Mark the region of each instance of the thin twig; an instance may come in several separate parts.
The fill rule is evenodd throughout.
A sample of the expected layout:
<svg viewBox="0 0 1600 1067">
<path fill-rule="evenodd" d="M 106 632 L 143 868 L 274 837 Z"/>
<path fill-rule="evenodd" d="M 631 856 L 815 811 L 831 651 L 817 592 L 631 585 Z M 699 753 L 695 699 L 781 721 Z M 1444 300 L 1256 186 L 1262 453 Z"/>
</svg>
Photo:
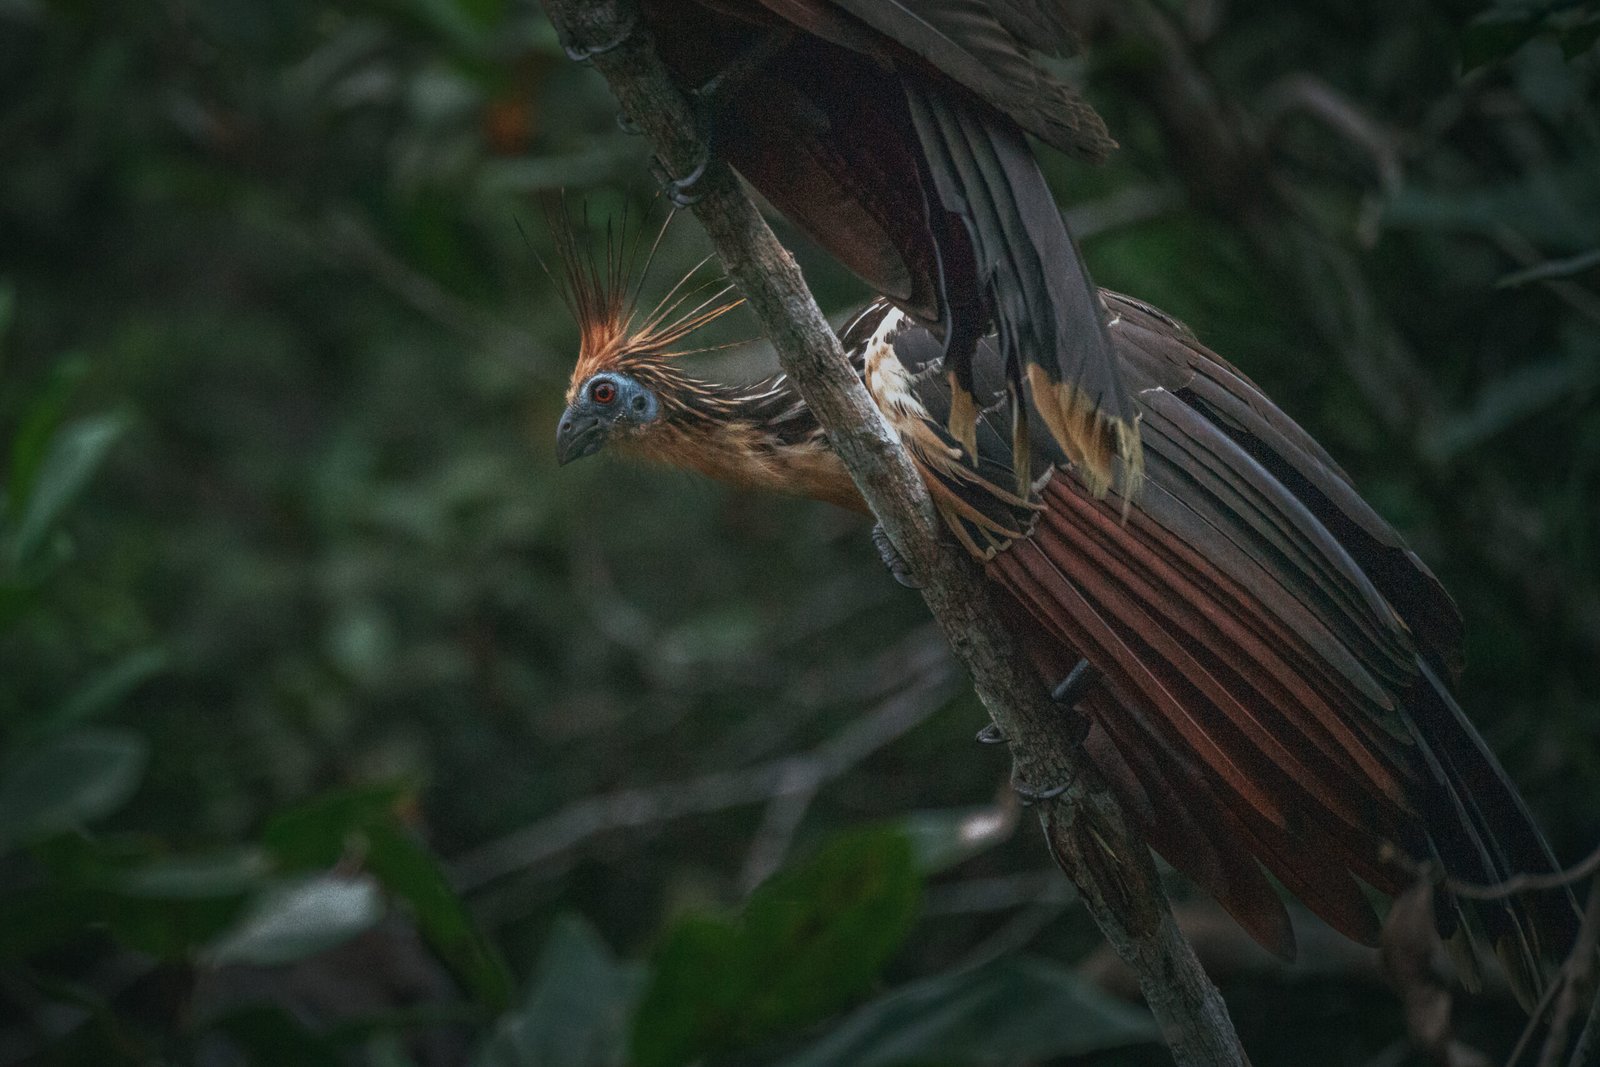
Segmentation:
<svg viewBox="0 0 1600 1067">
<path fill-rule="evenodd" d="M 379 240 L 369 227 L 350 214 L 333 214 L 327 222 L 325 244 L 340 259 L 366 272 L 371 278 L 424 317 L 467 340 L 484 351 L 509 353 L 520 362 L 550 363 L 545 348 L 530 333 L 448 292 L 432 279 L 409 266 Z"/>
<path fill-rule="evenodd" d="M 947 663 L 915 675 L 912 683 L 887 700 L 874 713 L 852 721 L 848 727 L 808 753 L 787 756 L 740 770 L 714 772 L 682 781 L 624 790 L 581 800 L 542 820 L 463 855 L 451 863 L 452 881 L 461 892 L 471 891 L 497 879 L 548 860 L 601 834 L 764 802 L 783 796 L 812 793 L 928 718 L 946 702 L 953 691 L 953 672 Z"/>
<path fill-rule="evenodd" d="M 923 913 L 929 916 L 977 914 L 1011 910 L 1020 907 L 1046 902 L 1065 905 L 1076 897 L 1071 887 L 1063 882 L 1058 873 L 1052 869 L 970 879 L 931 886 L 924 892 Z"/>
<path fill-rule="evenodd" d="M 1430 861 L 1415 861 L 1397 849 L 1390 848 L 1385 850 L 1386 859 L 1407 867 L 1415 877 L 1441 885 L 1453 894 L 1464 899 L 1494 901 L 1530 892 L 1552 891 L 1570 886 L 1600 871 L 1600 845 L 1593 852 L 1574 866 L 1564 870 L 1546 873 L 1520 873 L 1502 882 L 1486 885 L 1473 883 L 1451 877 L 1438 878 L 1438 867 Z"/>
<path fill-rule="evenodd" d="M 1600 936 L 1600 878 L 1591 885 L 1583 917 L 1573 949 L 1562 966 L 1558 981 L 1562 991 L 1555 1001 L 1548 1033 L 1538 1067 L 1559 1067 L 1568 1045 L 1568 1038 L 1575 1020 L 1586 1004 L 1595 1000 L 1596 952 Z M 1572 1047 L 1572 1064 L 1582 1065 L 1587 1062 L 1584 1053 L 1592 1034 L 1594 1007 L 1591 1003 L 1584 1027 Z"/>
<path fill-rule="evenodd" d="M 1553 273 L 1540 278 L 1534 273 L 1541 267 L 1549 269 L 1545 259 L 1534 245 L 1509 225 L 1501 224 L 1494 228 L 1494 239 L 1504 252 L 1518 262 L 1522 267 L 1523 281 L 1501 280 L 1501 285 L 1522 284 L 1537 280 L 1566 303 L 1575 312 L 1594 322 L 1600 323 L 1600 296 L 1568 277 Z"/>
<path fill-rule="evenodd" d="M 1506 1061 L 1506 1067 L 1516 1067 L 1526 1049 L 1531 1047 L 1532 1040 L 1542 1022 L 1544 1017 L 1563 987 L 1562 982 L 1558 980 L 1548 983 L 1539 1000 L 1528 1013 L 1529 1017 L 1519 1038 Z"/>
<path fill-rule="evenodd" d="M 1047 926 L 1058 918 L 1068 901 L 1040 898 L 1011 917 L 997 930 L 962 956 L 953 969 L 958 972 L 976 969 L 999 958 L 1020 951 Z"/>
<path fill-rule="evenodd" d="M 1567 1067 L 1591 1067 L 1592 1063 L 1591 1054 L 1597 1033 L 1600 1029 L 1600 993 L 1593 997 L 1583 1029 L 1574 1043 Z"/>
<path fill-rule="evenodd" d="M 1483 886 L 1447 879 L 1445 885 L 1451 892 L 1463 898 L 1481 900 L 1496 900 L 1524 893 L 1564 888 L 1600 871 L 1600 846 L 1578 865 L 1566 870 L 1545 874 L 1520 874 L 1498 884 Z"/>
<path fill-rule="evenodd" d="M 781 793 L 768 801 L 762 823 L 748 849 L 739 880 L 741 892 L 747 895 L 781 867 L 793 844 L 796 835 L 817 794 L 816 789 Z"/>
</svg>

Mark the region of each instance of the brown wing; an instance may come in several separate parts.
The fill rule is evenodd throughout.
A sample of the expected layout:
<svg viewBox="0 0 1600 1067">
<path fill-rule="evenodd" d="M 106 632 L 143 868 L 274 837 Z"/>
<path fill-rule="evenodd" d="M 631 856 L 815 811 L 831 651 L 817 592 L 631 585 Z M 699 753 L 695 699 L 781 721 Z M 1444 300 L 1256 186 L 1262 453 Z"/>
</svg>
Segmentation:
<svg viewBox="0 0 1600 1067">
<path fill-rule="evenodd" d="M 714 149 L 789 220 L 872 287 L 928 324 L 941 321 L 941 300 L 937 255 L 921 180 L 920 152 L 900 84 L 890 69 L 834 40 L 826 25 L 799 23 L 803 11 L 783 11 L 810 32 L 793 40 L 783 54 L 750 75 L 714 121 Z M 778 20 L 755 0 L 650 0 L 644 9 L 662 55 L 684 85 L 700 85 L 730 66 Z M 804 5 L 851 27 L 858 24 L 824 4 Z M 856 31 L 875 39 L 864 27 Z"/>
<path fill-rule="evenodd" d="M 1020 629 L 1048 678 L 1058 678 L 1081 653 L 1105 678 L 1086 705 L 1096 723 L 1089 750 L 1143 820 L 1157 850 L 1216 895 L 1264 945 L 1280 952 L 1292 942 L 1259 885 L 1256 860 L 1342 933 L 1370 944 L 1378 927 L 1358 879 L 1392 895 L 1410 878 L 1386 849 L 1419 859 L 1437 855 L 1452 874 L 1474 882 L 1495 882 L 1519 870 L 1551 870 L 1555 865 L 1514 789 L 1455 704 L 1439 665 L 1459 662 L 1459 619 L 1442 589 L 1314 442 L 1241 375 L 1169 319 L 1136 302 L 1112 296 L 1112 341 L 1138 404 L 1146 450 L 1146 485 L 1135 501 L 1097 500 L 1070 470 L 1059 471 L 1040 491 L 1042 510 L 1031 531 L 985 563 L 989 576 L 1016 600 Z M 1521 986 L 1535 986 L 1540 962 L 1571 940 L 1574 913 L 1568 899 L 1548 898 L 1482 906 L 1478 915 Z M 986 410 L 980 449 L 999 450 L 1010 440 L 1004 404 Z M 998 356 L 980 352 L 980 391 L 996 389 Z M 1036 468 L 1063 459 L 1047 438 L 1035 434 Z M 922 387 L 935 417 L 940 382 L 931 376 Z M 1445 934 L 1456 928 L 1446 908 Z"/>
<path fill-rule="evenodd" d="M 1033 58 L 1039 53 L 1059 53 L 1069 48 L 1072 39 L 1059 15 L 1048 5 L 1029 0 L 761 0 L 764 6 L 791 22 L 834 42 L 891 59 L 912 55 L 1006 114 L 1022 128 L 1062 151 L 1095 161 L 1104 158 L 1115 146 L 1100 117 L 1074 89 L 1045 71 Z M 852 21 L 839 19 L 841 11 L 877 33 L 865 38 Z"/>
</svg>

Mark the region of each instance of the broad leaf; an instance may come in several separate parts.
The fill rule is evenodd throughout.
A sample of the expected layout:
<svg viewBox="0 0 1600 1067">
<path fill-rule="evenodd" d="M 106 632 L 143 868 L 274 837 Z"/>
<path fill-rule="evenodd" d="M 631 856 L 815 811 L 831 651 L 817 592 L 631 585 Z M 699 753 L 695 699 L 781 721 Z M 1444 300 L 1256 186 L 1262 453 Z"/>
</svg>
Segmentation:
<svg viewBox="0 0 1600 1067">
<path fill-rule="evenodd" d="M 213 964 L 237 963 L 259 965 L 287 964 L 336 946 L 373 927 L 385 914 L 380 888 L 372 877 L 326 874 L 270 888 L 255 899 L 237 923 L 213 943 L 204 955 Z"/>
<path fill-rule="evenodd" d="M 268 858 L 258 850 L 239 848 L 208 855 L 158 858 L 120 872 L 111 882 L 113 888 L 124 896 L 164 900 L 199 900 L 242 895 L 258 887 L 271 868 Z"/>
<path fill-rule="evenodd" d="M 132 796 L 142 778 L 147 756 L 147 743 L 131 730 L 85 730 L 57 738 L 20 754 L 0 772 L 0 852 L 84 825 L 117 810 Z"/>
<path fill-rule="evenodd" d="M 159 649 L 147 648 L 130 653 L 110 666 L 93 675 L 34 727 L 35 733 L 58 730 L 83 723 L 115 709 L 141 685 L 165 669 L 167 662 L 166 654 Z"/>
<path fill-rule="evenodd" d="M 972 971 L 945 974 L 907 985 L 860 1008 L 804 1052 L 783 1062 L 780 1067 L 892 1067 L 903 1064 L 994 1065 L 1048 1061 L 1159 1040 L 1158 1030 L 1146 1012 L 1107 996 L 1061 965 L 1027 957 L 1007 957 Z"/>
<path fill-rule="evenodd" d="M 79 355 L 57 359 L 46 380 L 31 397 L 17 424 L 10 443 L 10 479 L 3 494 L 16 503 L 10 506 L 17 507 L 30 496 L 39 469 L 78 389 L 89 370 L 89 362 Z"/>
<path fill-rule="evenodd" d="M 1482 66 L 1505 59 L 1519 49 L 1540 31 L 1541 22 L 1538 16 L 1496 13 L 1476 20 L 1463 31 L 1460 40 L 1462 71 L 1468 73 Z"/>
<path fill-rule="evenodd" d="M 21 567 L 34 558 L 45 541 L 54 531 L 63 513 L 78 497 L 105 459 L 127 423 L 120 415 L 98 415 L 78 419 L 66 425 L 53 437 L 40 462 L 27 497 L 12 500 L 16 525 L 11 551 L 13 566 Z"/>
<path fill-rule="evenodd" d="M 394 809 L 413 788 L 402 781 L 349 787 L 323 794 L 272 817 L 263 834 L 263 844 L 287 870 L 321 870 L 336 864 L 348 851 L 361 855 L 365 868 L 379 880 L 385 890 L 409 905 L 420 932 L 461 981 L 494 1010 L 502 1010 L 510 1000 L 511 979 L 502 959 L 472 922 L 435 856 L 398 824 Z"/>
<path fill-rule="evenodd" d="M 365 865 L 389 893 L 407 902 L 421 934 L 479 1000 L 495 1011 L 503 1010 L 510 1000 L 512 982 L 506 966 L 496 950 L 477 929 L 433 854 L 402 828 L 391 821 L 375 823 L 364 830 Z"/>
<path fill-rule="evenodd" d="M 867 990 L 908 932 L 916 914 L 920 887 L 910 843 L 901 832 L 880 830 L 846 834 L 809 861 L 781 872 L 754 892 L 742 914 L 731 921 L 697 915 L 684 919 L 669 931 L 654 960 L 655 972 L 640 1008 L 633 1035 L 633 1059 L 641 1067 L 676 1067 L 713 1053 L 750 1046 L 781 1033 L 792 1032 L 834 1012 Z"/>
<path fill-rule="evenodd" d="M 618 962 L 599 935 L 583 919 L 565 915 L 556 921 L 532 978 L 526 1002 L 503 1020 L 475 1061 L 475 1067 L 619 1067 L 626 1062 L 628 1028 L 644 980 L 640 967 Z"/>
<path fill-rule="evenodd" d="M 404 783 L 387 782 L 376 784 L 365 784 L 327 792 L 276 814 L 268 822 L 262 836 L 263 843 L 287 869 L 323 869 L 337 863 L 345 853 L 352 835 L 380 821 L 391 819 L 393 810 L 398 801 L 411 790 Z"/>
</svg>

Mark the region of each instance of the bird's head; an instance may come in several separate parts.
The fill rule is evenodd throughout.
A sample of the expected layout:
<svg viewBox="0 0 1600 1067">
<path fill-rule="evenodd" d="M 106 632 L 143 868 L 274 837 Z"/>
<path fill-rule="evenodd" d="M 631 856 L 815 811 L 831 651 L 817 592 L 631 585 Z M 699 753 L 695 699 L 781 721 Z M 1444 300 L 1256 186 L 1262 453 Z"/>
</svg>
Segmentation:
<svg viewBox="0 0 1600 1067">
<path fill-rule="evenodd" d="M 557 427 L 556 455 L 558 463 L 563 464 L 597 453 L 609 440 L 620 435 L 642 434 L 661 415 L 661 404 L 656 390 L 636 376 L 617 370 L 601 370 L 580 381 L 576 375 L 569 393 L 569 401 Z"/>
<path fill-rule="evenodd" d="M 581 247 L 565 209 L 552 214 L 551 223 L 562 270 L 560 278 L 552 275 L 580 328 L 580 349 L 557 430 L 556 455 L 561 465 L 593 454 L 611 442 L 642 445 L 672 417 L 698 385 L 680 371 L 675 362 L 681 356 L 704 349 L 684 346 L 689 336 L 739 305 L 724 282 L 694 282 L 705 260 L 695 266 L 647 312 L 639 307 L 639 295 L 671 216 L 640 259 L 643 242 L 632 240 L 625 223 L 617 232 L 607 225 L 604 260 Z"/>
</svg>

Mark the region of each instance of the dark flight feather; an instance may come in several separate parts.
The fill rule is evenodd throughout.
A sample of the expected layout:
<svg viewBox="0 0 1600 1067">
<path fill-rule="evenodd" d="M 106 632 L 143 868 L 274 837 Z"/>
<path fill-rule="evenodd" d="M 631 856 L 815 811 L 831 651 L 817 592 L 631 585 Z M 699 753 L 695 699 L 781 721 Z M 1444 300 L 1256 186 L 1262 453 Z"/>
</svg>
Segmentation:
<svg viewBox="0 0 1600 1067">
<path fill-rule="evenodd" d="M 1069 86 L 1048 74 L 1033 58 L 1037 52 L 1059 53 L 1071 46 L 1071 37 L 1060 17 L 1036 0 L 1017 4 L 1016 0 L 981 3 L 967 0 L 833 0 L 837 5 L 1005 114 L 1013 122 L 1057 149 L 1091 160 L 1103 159 L 1116 146 L 1097 113 Z"/>
<path fill-rule="evenodd" d="M 1498 882 L 1519 871 L 1555 871 L 1556 865 L 1525 806 L 1449 693 L 1449 680 L 1459 661 L 1460 619 L 1437 581 L 1358 495 L 1317 445 L 1244 378 L 1173 322 L 1138 303 L 1111 295 L 1112 338 L 1143 422 L 1146 486 L 1124 515 L 1117 499 L 1099 500 L 1066 468 L 1041 490 L 1042 511 L 1028 538 L 993 556 L 985 566 L 1047 636 L 1059 644 L 1058 662 L 1080 653 L 1103 671 L 1106 696 L 1087 706 L 1120 755 L 1111 780 L 1139 784 L 1129 806 L 1151 812 L 1163 787 L 1229 813 L 1230 837 L 1336 929 L 1370 944 L 1377 922 L 1356 879 L 1394 895 L 1414 876 L 1389 850 L 1420 860 L 1436 855 L 1450 875 L 1474 883 Z M 1468 904 L 1441 916 L 1442 933 L 1459 927 L 1456 911 L 1473 913 L 1524 993 L 1575 935 L 1576 910 L 1569 893 Z M 1158 831 L 1151 843 L 1214 892 L 1268 948 L 1283 947 L 1270 916 L 1241 889 L 1215 885 L 1227 853 L 1204 837 L 1180 842 Z M 988 449 L 1008 443 L 1004 404 L 985 411 Z M 1004 357 L 986 341 L 977 355 L 978 380 L 993 383 Z M 1153 778 L 1148 754 L 1177 752 L 1185 758 L 1161 765 L 1166 784 Z M 1039 468 L 1066 458 L 1035 438 Z"/>
</svg>

